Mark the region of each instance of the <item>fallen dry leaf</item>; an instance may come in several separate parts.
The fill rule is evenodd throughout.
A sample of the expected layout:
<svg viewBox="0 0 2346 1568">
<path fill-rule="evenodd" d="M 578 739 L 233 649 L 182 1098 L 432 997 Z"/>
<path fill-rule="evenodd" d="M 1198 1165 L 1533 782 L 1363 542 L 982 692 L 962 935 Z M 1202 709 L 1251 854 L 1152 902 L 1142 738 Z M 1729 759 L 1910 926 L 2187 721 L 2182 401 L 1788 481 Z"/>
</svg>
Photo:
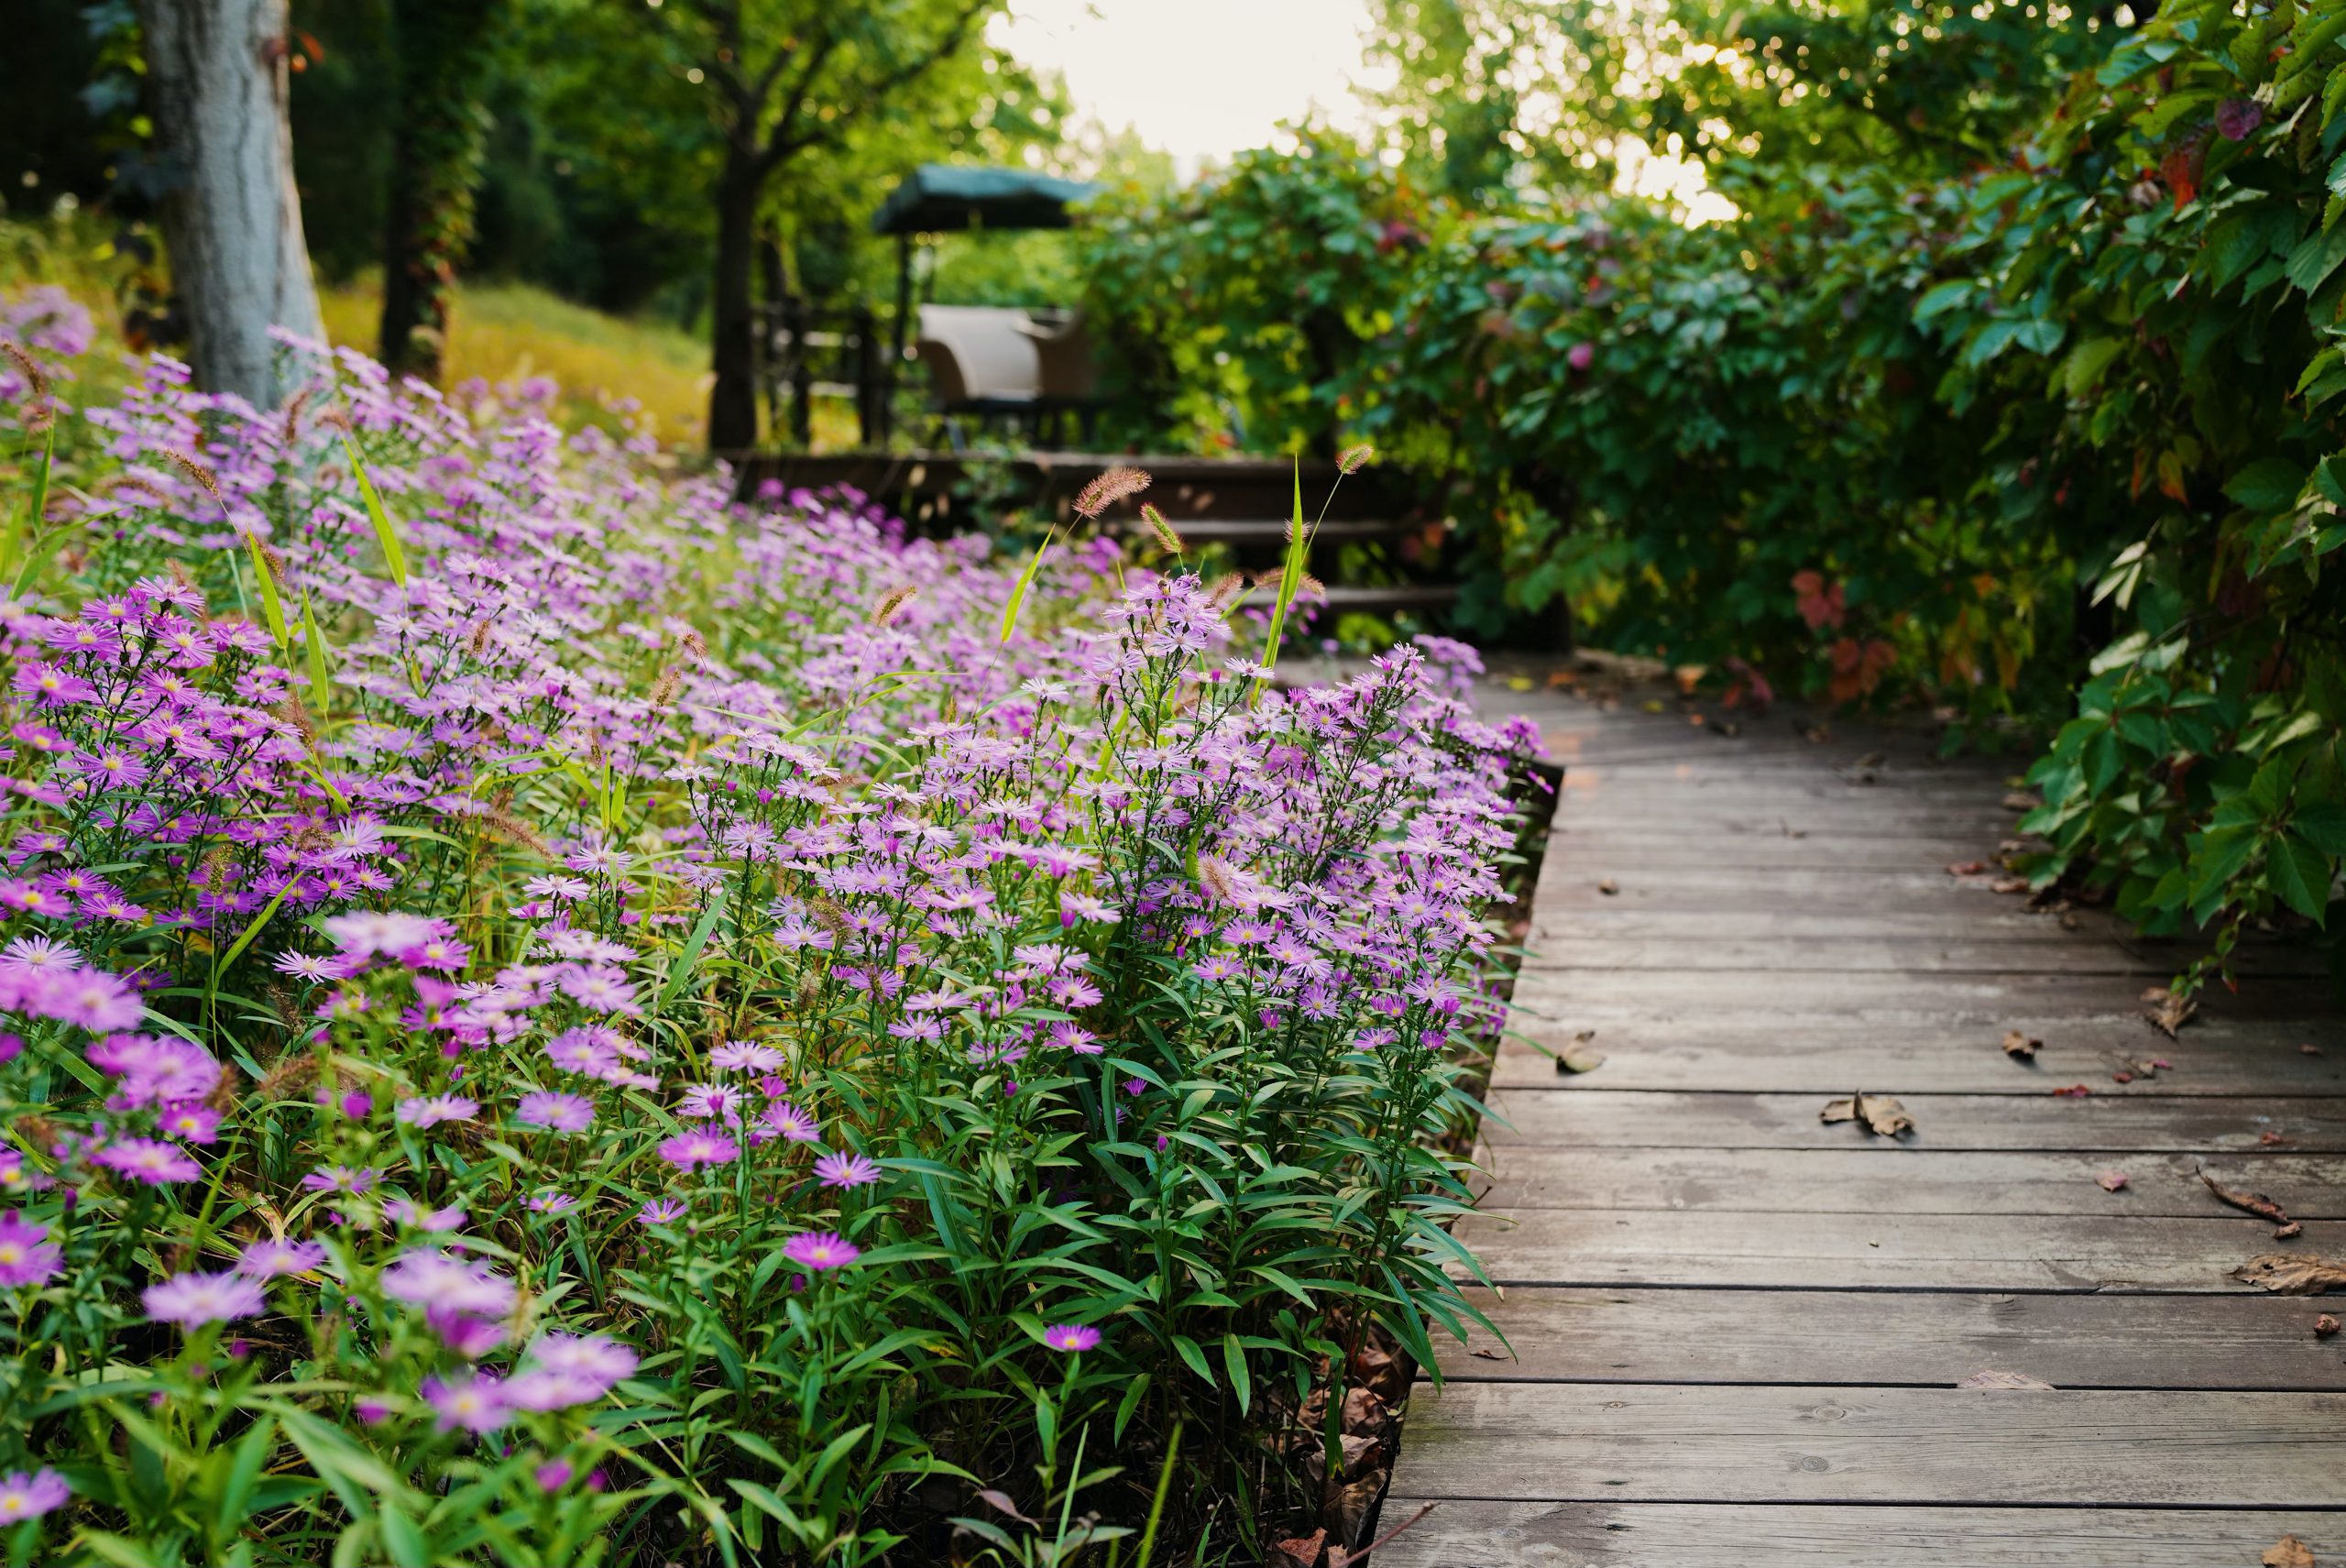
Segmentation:
<svg viewBox="0 0 2346 1568">
<path fill-rule="evenodd" d="M 2262 1254 L 2231 1272 L 2228 1277 L 2281 1295 L 2314 1295 L 2346 1287 L 2346 1266 L 2311 1255 L 2292 1254 Z"/>
<path fill-rule="evenodd" d="M 2040 804 L 2038 797 L 2030 794 L 2018 791 L 2006 794 L 2002 802 L 2005 810 L 2026 812 L 2035 809 Z"/>
<path fill-rule="evenodd" d="M 2260 1560 L 2264 1568 L 2317 1568 L 2315 1556 L 2309 1548 L 2297 1537 L 2290 1533 L 2266 1550 Z"/>
<path fill-rule="evenodd" d="M 1324 1529 L 1316 1530 L 1310 1537 L 1283 1540 L 1277 1542 L 1274 1549 L 1277 1555 L 1296 1568 L 1315 1568 L 1326 1541 L 1327 1532 Z"/>
<path fill-rule="evenodd" d="M 2281 1206 L 2265 1195 L 2227 1190 L 2201 1168 L 2197 1173 L 2203 1183 L 2219 1201 L 2281 1225 L 2289 1224 L 2289 1218 Z"/>
<path fill-rule="evenodd" d="M 1951 863 L 1946 868 L 1948 874 L 1960 877 L 1984 873 L 1988 869 L 1987 863 L 1979 860 Z"/>
<path fill-rule="evenodd" d="M 2099 1173 L 2095 1180 L 2105 1191 L 2117 1192 L 2128 1187 L 2129 1179 L 2126 1173 L 2112 1169 Z"/>
<path fill-rule="evenodd" d="M 2028 1376 L 2008 1371 L 1985 1369 L 1957 1383 L 1957 1387 L 1967 1389 L 2031 1391 L 2051 1391 L 2055 1386 Z"/>
<path fill-rule="evenodd" d="M 1503 1361 L 1508 1359 L 1503 1353 L 1486 1348 L 1476 1348 L 1469 1353 L 1475 1357 L 1496 1361 Z"/>
<path fill-rule="evenodd" d="M 2050 1092 L 2056 1097 L 2074 1098 L 2082 1098 L 2089 1096 L 2092 1091 L 2088 1085 L 2081 1083 L 2054 1089 Z"/>
<path fill-rule="evenodd" d="M 2323 1054 L 2321 1047 L 2311 1043 L 2302 1043 L 2298 1048 L 2301 1054 L 2315 1056 Z"/>
<path fill-rule="evenodd" d="M 1897 1099 L 1883 1095 L 1869 1095 L 1861 1091 L 1847 1098 L 1828 1102 L 1821 1112 L 1821 1121 L 1828 1125 L 1848 1121 L 1861 1121 L 1874 1135 L 1893 1137 L 1913 1130 L 1914 1124 Z"/>
<path fill-rule="evenodd" d="M 1606 1054 L 1587 1048 L 1589 1044 L 1595 1036 L 1596 1031 L 1590 1029 L 1576 1032 L 1571 1046 L 1564 1048 L 1556 1058 L 1556 1069 L 1559 1074 L 1579 1074 L 1593 1070 L 1606 1059 Z"/>
<path fill-rule="evenodd" d="M 2314 1332 L 2318 1338 L 2328 1338 L 2339 1332 L 2341 1328 L 2341 1321 L 2335 1315 L 2325 1313 L 2318 1316 L 2314 1325 Z"/>
<path fill-rule="evenodd" d="M 2153 987 L 2143 992 L 2141 1000 L 2149 1004 L 2143 1014 L 2152 1025 L 2171 1038 L 2176 1038 L 2180 1028 L 2193 1017 L 2198 1005 L 2190 997 L 2176 995 L 2164 987 Z"/>
<path fill-rule="evenodd" d="M 2014 877 L 1997 878 L 1990 884 L 1990 891 L 1995 894 L 2008 895 L 2029 892 L 2030 884 L 2026 879 Z"/>
<path fill-rule="evenodd" d="M 2274 1239 L 2292 1239 L 2302 1234 L 2303 1227 L 2301 1223 L 2292 1221 L 2277 1226 L 2274 1233 Z"/>
<path fill-rule="evenodd" d="M 2264 1146 L 2275 1146 L 2286 1141 L 2285 1135 L 2278 1128 L 2268 1128 L 2259 1134 L 2259 1144 Z"/>
<path fill-rule="evenodd" d="M 2008 1056 L 2019 1060 L 2033 1061 L 2043 1044 L 2043 1040 L 2030 1037 L 2019 1030 L 2008 1031 L 2002 1041 L 2002 1049 Z"/>
<path fill-rule="evenodd" d="M 1597 884 L 1597 890 L 1602 894 L 1607 896 L 1618 895 L 1619 888 L 1618 883 L 1610 877 L 1600 881 Z"/>
</svg>

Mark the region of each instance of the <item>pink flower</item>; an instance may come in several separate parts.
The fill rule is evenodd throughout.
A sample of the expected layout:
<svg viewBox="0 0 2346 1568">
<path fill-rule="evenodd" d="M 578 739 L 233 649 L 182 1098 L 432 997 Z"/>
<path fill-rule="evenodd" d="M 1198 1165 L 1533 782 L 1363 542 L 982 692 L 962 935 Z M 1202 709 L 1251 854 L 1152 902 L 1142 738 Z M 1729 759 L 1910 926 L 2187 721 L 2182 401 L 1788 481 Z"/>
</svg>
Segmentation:
<svg viewBox="0 0 2346 1568">
<path fill-rule="evenodd" d="M 877 1164 L 859 1153 L 825 1154 L 816 1160 L 814 1173 L 824 1186 L 850 1188 L 873 1183 L 881 1179 L 882 1170 Z"/>
<path fill-rule="evenodd" d="M 688 1171 L 699 1167 L 727 1164 L 736 1159 L 740 1152 L 739 1146 L 733 1139 L 707 1130 L 693 1130 L 665 1140 L 658 1146 L 662 1157 L 677 1168 Z"/>
<path fill-rule="evenodd" d="M 1595 352 L 1593 344 L 1583 342 L 1573 345 L 1567 352 L 1566 358 L 1569 367 L 1575 372 L 1584 372 L 1589 369 L 1594 363 Z"/>
<path fill-rule="evenodd" d="M 422 1128 L 428 1128 L 444 1122 L 472 1120 L 478 1111 L 478 1104 L 468 1097 L 448 1094 L 423 1097 L 412 1097 L 400 1102 L 395 1114 L 400 1123 Z"/>
<path fill-rule="evenodd" d="M 437 1413 L 436 1426 L 444 1432 L 461 1429 L 483 1435 L 506 1425 L 512 1413 L 499 1379 L 492 1374 L 476 1373 L 449 1379 L 427 1378 L 421 1387 L 423 1397 Z"/>
<path fill-rule="evenodd" d="M 0 1213 L 0 1287 L 44 1286 L 61 1270 L 61 1248 L 47 1241 L 48 1226 L 28 1222 L 16 1211 Z"/>
<path fill-rule="evenodd" d="M 1049 1348 L 1069 1353 L 1080 1353 L 1095 1349 L 1102 1341 L 1101 1332 L 1095 1327 L 1078 1325 L 1054 1325 L 1045 1329 L 1044 1341 Z"/>
<path fill-rule="evenodd" d="M 834 1233 L 803 1233 L 792 1236 L 784 1243 L 783 1250 L 789 1260 L 810 1271 L 828 1270 L 851 1265 L 861 1256 L 860 1249 Z"/>
<path fill-rule="evenodd" d="M 150 1320 L 174 1323 L 185 1331 L 210 1323 L 258 1315 L 266 1310 L 266 1296 L 259 1285 L 234 1273 L 184 1273 L 147 1288 L 141 1296 Z"/>
<path fill-rule="evenodd" d="M 296 1242 L 279 1238 L 257 1242 L 242 1250 L 235 1272 L 248 1277 L 264 1278 L 312 1270 L 323 1263 L 327 1251 L 323 1245 L 312 1242 Z"/>
<path fill-rule="evenodd" d="M 105 1146 L 92 1157 L 93 1162 L 149 1186 L 199 1179 L 203 1168 L 176 1145 L 151 1139 L 125 1138 Z"/>
<path fill-rule="evenodd" d="M 66 1504 L 71 1496 L 70 1485 L 57 1471 L 44 1467 L 34 1472 L 15 1471 L 0 1477 L 0 1529 L 51 1512 Z"/>
</svg>

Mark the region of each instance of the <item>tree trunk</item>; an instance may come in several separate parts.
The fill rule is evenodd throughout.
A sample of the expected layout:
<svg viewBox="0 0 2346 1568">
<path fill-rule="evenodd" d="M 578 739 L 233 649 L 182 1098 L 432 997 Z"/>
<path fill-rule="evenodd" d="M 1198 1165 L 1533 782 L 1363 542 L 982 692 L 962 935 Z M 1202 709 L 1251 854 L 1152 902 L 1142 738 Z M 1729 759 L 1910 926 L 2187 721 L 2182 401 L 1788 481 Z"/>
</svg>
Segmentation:
<svg viewBox="0 0 2346 1568">
<path fill-rule="evenodd" d="M 393 370 L 437 383 L 442 375 L 455 268 L 474 233 L 475 199 L 484 150 L 487 118 L 473 93 L 487 68 L 500 0 L 399 0 L 395 12 L 398 70 L 396 132 L 386 195 L 384 280 L 378 356 Z"/>
<path fill-rule="evenodd" d="M 172 279 L 190 327 L 193 377 L 205 389 L 239 394 L 258 407 L 273 407 L 283 393 L 268 331 L 273 324 L 313 340 L 323 336 L 294 182 L 288 112 L 287 0 L 139 0 L 158 153 L 175 179 L 161 210 Z"/>
<path fill-rule="evenodd" d="M 762 176 L 752 155 L 729 145 L 718 187 L 718 226 L 712 312 L 712 367 L 715 378 L 710 394 L 708 440 L 712 452 L 726 453 L 746 450 L 755 444 L 757 423 L 751 292 L 756 247 L 756 214 Z"/>
</svg>

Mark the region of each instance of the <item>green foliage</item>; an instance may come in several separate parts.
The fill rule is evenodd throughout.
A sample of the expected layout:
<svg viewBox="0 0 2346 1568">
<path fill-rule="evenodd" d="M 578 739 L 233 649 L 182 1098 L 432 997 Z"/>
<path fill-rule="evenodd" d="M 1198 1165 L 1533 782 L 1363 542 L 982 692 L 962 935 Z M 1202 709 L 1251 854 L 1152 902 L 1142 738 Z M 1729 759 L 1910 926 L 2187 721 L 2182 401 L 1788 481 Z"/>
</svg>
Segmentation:
<svg viewBox="0 0 2346 1568">
<path fill-rule="evenodd" d="M 1786 685 L 1826 701 L 1928 701 L 1956 719 L 1951 741 L 2045 734 L 2042 882 L 2099 887 L 2151 930 L 2214 929 L 2220 961 L 2248 923 L 2330 920 L 2340 859 L 2342 598 L 2331 557 L 2345 542 L 2346 61 L 2346 10 L 2333 3 L 2239 13 L 2209 0 L 2124 33 L 2099 18 L 1864 5 L 1727 24 L 1691 7 L 1606 16 L 1562 6 L 1478 7 L 1508 19 L 1404 39 L 1400 169 L 1312 139 L 1298 156 L 1253 155 L 1174 207 L 1111 224 L 1093 264 L 1095 294 L 1176 387 L 1177 428 L 1226 427 L 1257 448 L 1289 449 L 1333 425 L 1370 438 L 1456 522 L 1469 620 L 1499 630 L 1568 602 L 1591 640 L 1730 672 L 1733 701 Z M 1567 123 L 1664 138 L 1674 129 L 1737 205 L 1730 219 L 1694 226 L 1656 203 L 1596 194 L 1512 131 L 1518 175 L 1548 192 L 1495 203 L 1482 177 L 1420 195 L 1419 169 L 1463 110 L 1442 85 L 1508 82 L 1517 128 L 1537 115 L 1536 73 L 1498 68 L 1546 60 Z M 1268 313 L 1340 301 L 1343 353 L 1315 361 Z M 1627 60 L 1684 66 L 1626 118 Z M 1398 255 L 1360 240 L 1398 213 L 1427 244 Z"/>
</svg>

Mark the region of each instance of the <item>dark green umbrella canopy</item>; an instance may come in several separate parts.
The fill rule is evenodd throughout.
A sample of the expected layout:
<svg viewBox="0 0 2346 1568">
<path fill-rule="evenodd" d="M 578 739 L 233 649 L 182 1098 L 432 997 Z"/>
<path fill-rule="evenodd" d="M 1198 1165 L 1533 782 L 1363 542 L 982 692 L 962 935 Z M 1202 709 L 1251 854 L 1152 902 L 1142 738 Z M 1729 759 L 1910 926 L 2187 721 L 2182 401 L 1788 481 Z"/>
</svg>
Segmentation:
<svg viewBox="0 0 2346 1568">
<path fill-rule="evenodd" d="M 929 164 L 915 169 L 887 198 L 873 217 L 873 231 L 887 236 L 972 229 L 1004 230 L 1067 228 L 1073 223 L 1068 205 L 1092 194 L 1095 185 L 1025 170 Z"/>
</svg>

